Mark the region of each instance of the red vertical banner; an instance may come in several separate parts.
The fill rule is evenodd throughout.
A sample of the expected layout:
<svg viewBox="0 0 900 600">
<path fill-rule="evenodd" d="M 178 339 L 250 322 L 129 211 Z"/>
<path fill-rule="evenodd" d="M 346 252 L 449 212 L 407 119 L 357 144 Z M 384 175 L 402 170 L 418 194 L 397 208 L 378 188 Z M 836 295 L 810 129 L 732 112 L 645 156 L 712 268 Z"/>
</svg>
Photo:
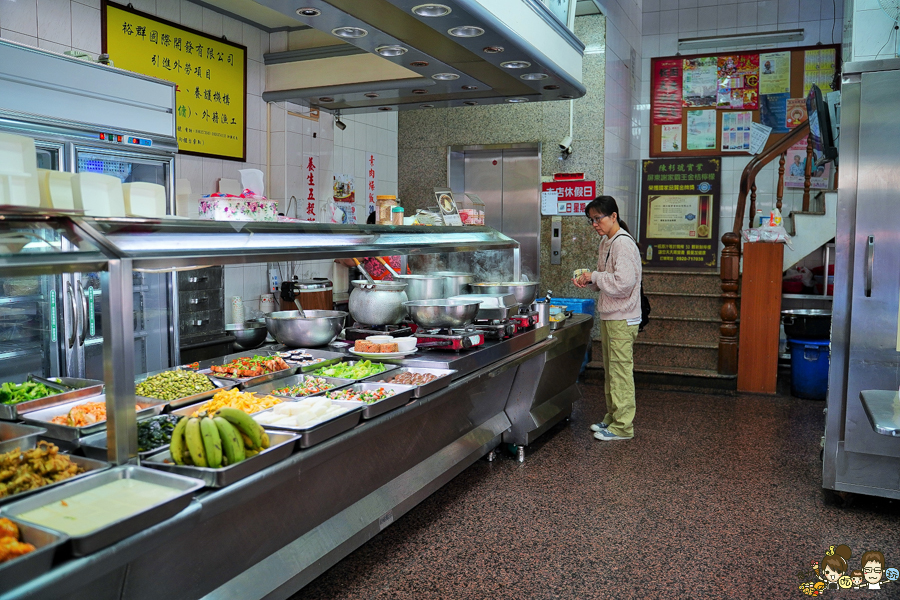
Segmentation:
<svg viewBox="0 0 900 600">
<path fill-rule="evenodd" d="M 366 214 L 367 216 L 375 212 L 376 192 L 376 161 L 374 153 L 367 153 L 366 158 L 366 187 L 365 191 L 366 203 Z"/>
<path fill-rule="evenodd" d="M 677 59 L 654 61 L 652 76 L 652 121 L 653 125 L 680 124 L 682 120 L 682 59 Z"/>
<path fill-rule="evenodd" d="M 304 157 L 305 181 L 307 192 L 304 198 L 305 202 L 300 201 L 298 218 L 311 222 L 317 221 L 317 189 L 319 177 L 318 176 L 318 155 L 306 154 Z M 302 209 L 305 204 L 305 210 Z"/>
</svg>

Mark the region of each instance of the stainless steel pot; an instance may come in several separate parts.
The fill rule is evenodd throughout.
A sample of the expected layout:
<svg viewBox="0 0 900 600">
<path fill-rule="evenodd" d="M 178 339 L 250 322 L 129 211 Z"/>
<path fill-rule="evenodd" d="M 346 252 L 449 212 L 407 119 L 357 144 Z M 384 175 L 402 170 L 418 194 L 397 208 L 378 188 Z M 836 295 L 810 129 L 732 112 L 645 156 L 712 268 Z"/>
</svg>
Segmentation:
<svg viewBox="0 0 900 600">
<path fill-rule="evenodd" d="M 409 300 L 406 292 L 407 286 L 406 282 L 388 281 L 384 282 L 378 281 L 371 283 L 365 280 L 353 280 L 352 284 L 353 288 L 350 295 L 349 304 L 350 314 L 357 323 L 368 325 L 379 325 L 398 324 L 406 315 L 406 310 L 403 303 Z"/>
<path fill-rule="evenodd" d="M 235 348 L 242 351 L 258 348 L 265 341 L 267 332 L 267 326 L 263 323 L 252 321 L 245 321 L 244 323 L 238 324 L 226 324 L 225 330 L 235 336 L 235 340 L 234 344 Z"/>
<path fill-rule="evenodd" d="M 480 320 L 504 320 L 509 318 L 510 314 L 517 314 L 519 306 L 514 294 L 465 294 L 451 297 L 447 300 L 454 302 L 478 302 L 479 306 L 476 317 Z"/>
<path fill-rule="evenodd" d="M 464 327 L 473 321 L 477 313 L 480 302 L 476 301 L 452 301 L 441 299 L 431 300 L 410 301 L 403 303 L 409 313 L 411 319 L 419 326 L 425 328 L 451 327 L 456 328 Z"/>
<path fill-rule="evenodd" d="M 304 310 L 305 317 L 300 317 L 299 311 L 279 311 L 270 313 L 265 317 L 266 325 L 269 331 L 278 342 L 290 347 L 314 347 L 326 345 L 333 341 L 343 328 L 347 313 L 342 311 L 320 310 Z"/>
<path fill-rule="evenodd" d="M 513 294 L 520 305 L 526 307 L 531 305 L 536 299 L 540 282 L 486 282 L 482 283 L 472 283 L 468 285 L 474 294 Z"/>
<path fill-rule="evenodd" d="M 474 281 L 474 275 L 470 273 L 446 271 L 433 273 L 435 276 L 442 277 L 444 281 L 444 289 L 443 298 L 464 294 L 468 291 L 467 285 Z"/>
<path fill-rule="evenodd" d="M 795 310 L 783 310 L 781 314 L 786 336 L 790 339 L 815 340 L 830 340 L 832 316 L 832 310 L 808 309 L 797 309 Z"/>
<path fill-rule="evenodd" d="M 394 279 L 407 284 L 406 293 L 410 301 L 420 300 L 441 299 L 446 297 L 444 294 L 444 280 L 442 277 L 427 275 L 398 275 Z"/>
</svg>

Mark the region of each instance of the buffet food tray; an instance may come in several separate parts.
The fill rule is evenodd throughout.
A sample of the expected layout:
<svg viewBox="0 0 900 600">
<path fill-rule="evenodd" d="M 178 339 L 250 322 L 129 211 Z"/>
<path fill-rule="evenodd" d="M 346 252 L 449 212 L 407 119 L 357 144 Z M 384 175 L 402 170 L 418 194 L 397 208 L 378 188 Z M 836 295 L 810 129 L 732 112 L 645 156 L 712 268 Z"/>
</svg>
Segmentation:
<svg viewBox="0 0 900 600">
<path fill-rule="evenodd" d="M 257 455 L 235 464 L 216 469 L 212 468 L 175 464 L 168 449 L 161 450 L 141 460 L 142 465 L 148 467 L 197 479 L 203 482 L 207 487 L 216 488 L 225 487 L 260 471 L 290 456 L 298 439 L 297 434 L 285 432 L 267 431 L 270 441 L 270 447 L 262 451 Z"/>
<path fill-rule="evenodd" d="M 437 379 L 422 385 L 413 386 L 415 389 L 412 396 L 417 399 L 449 386 L 452 380 L 452 376 L 458 372 L 454 369 L 437 369 L 413 367 L 403 367 L 398 370 L 380 374 L 363 380 L 365 383 L 377 383 L 383 380 L 392 378 L 407 372 L 437 375 Z M 406 384 L 395 384 L 398 385 L 408 385 Z"/>
<path fill-rule="evenodd" d="M 0 590 L 10 590 L 36 578 L 48 572 L 52 567 L 57 549 L 68 540 L 68 535 L 39 526 L 12 519 L 19 528 L 21 540 L 34 546 L 36 550 L 1 564 L 0 565 Z"/>
<path fill-rule="evenodd" d="M 107 421 L 103 421 L 83 427 L 73 427 L 50 422 L 53 417 L 67 414 L 71 408 L 89 402 L 105 402 L 105 394 L 94 397 L 58 405 L 29 413 L 21 418 L 27 423 L 47 429 L 45 437 L 61 440 L 76 442 L 81 438 L 105 430 Z M 144 398 L 136 396 L 135 401 L 136 406 L 140 406 L 141 410 L 137 411 L 137 420 L 157 415 L 165 408 L 168 403 L 162 400 Z"/>
<path fill-rule="evenodd" d="M 89 533 L 69 537 L 69 545 L 74 556 L 84 556 L 90 554 L 155 525 L 173 516 L 185 508 L 191 501 L 193 493 L 203 487 L 203 483 L 199 480 L 131 465 L 127 465 L 110 469 L 78 481 L 66 480 L 66 486 L 36 494 L 32 497 L 5 506 L 1 511 L 4 516 L 13 517 L 65 499 L 121 479 L 133 479 L 178 490 L 179 494 L 133 514 L 113 522 Z"/>
<path fill-rule="evenodd" d="M 282 356 L 282 358 L 292 366 L 297 366 L 299 372 L 304 373 L 310 372 L 322 367 L 331 365 L 341 361 L 345 356 L 344 354 L 313 349 L 288 349 L 285 346 L 285 350 L 277 352 L 272 352 L 273 355 L 277 354 L 279 355 L 288 352 L 295 352 L 300 351 L 309 354 L 315 358 L 321 358 L 326 359 L 321 362 L 303 365 Z"/>
<path fill-rule="evenodd" d="M 20 420 L 23 414 L 55 406 L 64 403 L 101 394 L 103 390 L 104 382 L 96 380 L 63 377 L 57 378 L 60 383 L 32 375 L 28 379 L 45 385 L 51 388 L 59 389 L 60 393 L 33 400 L 12 405 L 0 404 L 0 419 L 12 421 Z M 65 388 L 76 388 L 66 390 Z"/>
<path fill-rule="evenodd" d="M 216 393 L 221 390 L 228 390 L 238 385 L 238 381 L 233 379 L 211 377 L 208 373 L 202 373 L 213 384 L 214 389 L 169 401 L 163 400 L 168 403 L 170 407 L 177 408 L 211 398 Z M 138 376 L 135 380 L 135 386 L 152 376 L 170 371 L 179 370 L 198 372 L 186 367 L 176 367 L 147 373 Z M 155 400 L 157 398 L 150 398 Z"/>
<path fill-rule="evenodd" d="M 331 401 L 336 405 L 349 407 L 350 410 L 327 421 L 307 427 L 293 427 L 281 425 L 263 425 L 271 437 L 281 431 L 287 431 L 300 436 L 298 444 L 300 448 L 308 448 L 349 430 L 356 426 L 360 421 L 362 411 L 366 404 L 359 402 Z"/>
<path fill-rule="evenodd" d="M 324 394 L 326 392 L 320 392 L 304 396 L 289 396 L 285 394 L 275 394 L 274 390 L 301 384 L 305 380 L 310 377 L 318 377 L 336 386 L 325 391 L 330 391 L 343 388 L 354 383 L 357 380 L 340 378 L 313 376 L 315 375 L 296 375 L 247 388 L 243 391 L 264 395 L 269 394 L 284 398 L 288 398 L 293 400 L 317 396 Z"/>
<path fill-rule="evenodd" d="M 36 444 L 38 436 L 46 432 L 46 428 L 14 423 L 0 422 L 0 454 L 11 451 L 18 447 L 23 450 L 34 448 Z"/>
<path fill-rule="evenodd" d="M 385 363 L 381 363 L 377 361 L 368 361 L 370 362 L 374 362 L 378 364 L 382 364 L 385 368 L 385 370 L 379 373 L 356 379 L 352 379 L 346 378 L 350 381 L 361 381 L 366 380 L 372 377 L 376 377 L 383 376 L 384 374 L 399 368 L 399 366 L 397 365 Z M 352 366 L 364 361 L 350 360 L 352 361 L 344 361 L 344 364 L 348 364 Z M 311 375 L 317 376 L 313 371 Z"/>
<path fill-rule="evenodd" d="M 200 362 L 197 371 L 206 375 L 212 379 L 219 379 L 229 382 L 233 382 L 241 389 L 252 386 L 283 377 L 294 375 L 300 367 L 296 366 L 291 366 L 287 369 L 282 370 L 253 377 L 230 377 L 217 374 L 211 371 L 211 366 L 221 366 L 226 365 L 235 359 L 244 358 L 251 358 L 255 356 L 262 356 L 262 353 L 250 352 L 242 352 Z M 264 351 L 265 354 L 275 356 L 270 352 Z"/>
<path fill-rule="evenodd" d="M 79 446 L 82 452 L 89 458 L 97 460 L 107 460 L 108 454 L 108 440 L 106 431 L 102 431 L 79 439 Z M 138 452 L 137 457 L 142 458 L 158 452 L 168 445 L 158 447 L 148 451 Z"/>
<path fill-rule="evenodd" d="M 388 391 L 394 391 L 397 392 L 379 401 L 371 403 L 367 403 L 363 402 L 362 419 L 368 420 L 395 409 L 408 403 L 413 397 L 416 386 L 397 384 L 367 383 L 357 383 L 343 389 L 356 392 L 373 391 L 384 388 Z M 334 403 L 340 400 L 333 400 Z M 357 402 L 353 401 L 348 400 L 348 402 Z"/>
<path fill-rule="evenodd" d="M 33 494 L 58 487 L 65 484 L 82 479 L 110 468 L 110 464 L 104 461 L 67 454 L 72 462 L 84 469 L 84 473 L 34 489 L 25 491 L 9 496 L 0 499 L 0 504 L 9 503 Z M 23 451 L 33 449 L 34 443 L 31 447 L 22 449 Z"/>
</svg>

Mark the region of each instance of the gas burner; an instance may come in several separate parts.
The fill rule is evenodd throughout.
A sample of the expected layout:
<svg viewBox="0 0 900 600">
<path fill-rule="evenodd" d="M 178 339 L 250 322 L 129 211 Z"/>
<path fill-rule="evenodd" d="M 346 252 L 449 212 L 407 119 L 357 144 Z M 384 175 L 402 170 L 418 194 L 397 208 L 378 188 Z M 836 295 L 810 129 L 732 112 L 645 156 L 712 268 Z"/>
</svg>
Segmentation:
<svg viewBox="0 0 900 600">
<path fill-rule="evenodd" d="M 461 351 L 476 347 L 484 344 L 485 338 L 484 333 L 473 328 L 467 328 L 463 329 L 454 329 L 450 330 L 444 329 L 424 331 L 420 331 L 413 336 L 418 339 L 417 348 L 421 349 L 436 348 L 443 350 Z"/>
<path fill-rule="evenodd" d="M 535 327 L 539 321 L 539 315 L 537 311 L 528 311 L 522 310 L 519 314 L 511 317 L 511 320 L 516 323 L 518 330 L 521 331 L 531 329 Z"/>
<path fill-rule="evenodd" d="M 404 323 L 397 325 L 392 325 L 370 326 L 362 324 L 354 323 L 354 325 L 345 329 L 345 339 L 349 341 L 361 340 L 369 336 L 380 335 L 389 335 L 395 337 L 407 337 L 413 334 L 414 328 Z"/>
<path fill-rule="evenodd" d="M 483 333 L 486 339 L 501 340 L 515 335 L 518 331 L 517 322 L 510 320 L 503 320 L 501 321 L 493 320 L 491 321 L 475 321 L 473 325 L 479 331 Z"/>
</svg>

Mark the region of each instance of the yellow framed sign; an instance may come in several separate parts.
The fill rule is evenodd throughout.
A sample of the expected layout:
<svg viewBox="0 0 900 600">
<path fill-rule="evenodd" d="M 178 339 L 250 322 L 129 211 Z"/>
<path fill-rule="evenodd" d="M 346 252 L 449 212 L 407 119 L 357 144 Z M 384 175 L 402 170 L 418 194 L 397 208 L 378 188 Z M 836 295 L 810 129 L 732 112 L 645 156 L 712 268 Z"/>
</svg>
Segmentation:
<svg viewBox="0 0 900 600">
<path fill-rule="evenodd" d="M 123 6 L 104 1 L 102 13 L 102 46 L 116 67 L 176 83 L 176 119 L 179 153 L 200 155 L 242 161 L 246 161 L 246 89 L 247 85 L 246 48 Z"/>
</svg>

